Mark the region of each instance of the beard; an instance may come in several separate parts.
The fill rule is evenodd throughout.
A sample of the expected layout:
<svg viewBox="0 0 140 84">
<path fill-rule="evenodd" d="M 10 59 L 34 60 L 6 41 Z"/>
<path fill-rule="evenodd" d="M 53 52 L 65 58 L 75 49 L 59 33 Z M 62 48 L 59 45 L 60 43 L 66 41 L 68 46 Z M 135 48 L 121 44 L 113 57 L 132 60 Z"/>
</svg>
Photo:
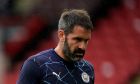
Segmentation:
<svg viewBox="0 0 140 84">
<path fill-rule="evenodd" d="M 86 51 L 79 48 L 76 49 L 72 51 L 71 49 L 70 51 L 70 46 L 68 44 L 67 40 L 65 40 L 64 45 L 63 52 L 66 59 L 71 62 L 80 61 L 84 56 L 85 52 Z"/>
</svg>

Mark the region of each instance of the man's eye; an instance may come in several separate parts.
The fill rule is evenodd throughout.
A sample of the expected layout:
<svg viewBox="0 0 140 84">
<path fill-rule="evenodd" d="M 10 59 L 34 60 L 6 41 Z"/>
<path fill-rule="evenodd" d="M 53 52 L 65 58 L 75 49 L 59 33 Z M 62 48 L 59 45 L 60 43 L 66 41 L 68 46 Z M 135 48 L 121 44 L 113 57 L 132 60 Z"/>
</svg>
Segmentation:
<svg viewBox="0 0 140 84">
<path fill-rule="evenodd" d="M 78 41 L 82 41 L 82 39 L 80 38 L 75 39 Z"/>
</svg>

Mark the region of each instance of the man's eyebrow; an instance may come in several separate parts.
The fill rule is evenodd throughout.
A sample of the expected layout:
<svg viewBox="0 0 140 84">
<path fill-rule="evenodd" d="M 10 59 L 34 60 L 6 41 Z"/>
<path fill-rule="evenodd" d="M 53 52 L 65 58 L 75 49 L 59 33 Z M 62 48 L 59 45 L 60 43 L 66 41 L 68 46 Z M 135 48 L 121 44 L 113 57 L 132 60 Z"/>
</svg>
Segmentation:
<svg viewBox="0 0 140 84">
<path fill-rule="evenodd" d="M 83 40 L 88 40 L 90 39 L 85 39 L 81 37 L 74 37 L 74 39 Z"/>
</svg>

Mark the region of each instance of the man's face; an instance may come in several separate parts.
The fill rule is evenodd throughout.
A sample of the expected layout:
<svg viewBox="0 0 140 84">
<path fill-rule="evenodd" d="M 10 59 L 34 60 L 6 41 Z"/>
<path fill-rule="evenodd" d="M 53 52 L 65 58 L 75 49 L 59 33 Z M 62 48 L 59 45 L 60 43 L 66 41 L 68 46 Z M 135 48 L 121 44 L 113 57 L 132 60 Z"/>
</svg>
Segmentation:
<svg viewBox="0 0 140 84">
<path fill-rule="evenodd" d="M 91 37 L 91 30 L 87 30 L 83 28 L 80 26 L 75 26 L 72 33 L 69 33 L 66 37 L 65 35 L 65 40 L 63 49 L 64 57 L 69 61 L 77 61 L 81 60 L 84 56 L 85 52 L 88 42 Z"/>
</svg>

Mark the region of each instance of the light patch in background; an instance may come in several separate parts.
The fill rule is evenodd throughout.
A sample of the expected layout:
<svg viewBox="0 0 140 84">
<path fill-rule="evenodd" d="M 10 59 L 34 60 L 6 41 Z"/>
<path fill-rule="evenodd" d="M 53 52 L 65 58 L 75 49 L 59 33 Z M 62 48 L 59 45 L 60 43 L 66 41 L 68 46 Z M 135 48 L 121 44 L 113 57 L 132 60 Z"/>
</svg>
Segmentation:
<svg viewBox="0 0 140 84">
<path fill-rule="evenodd" d="M 110 62 L 106 61 L 107 62 L 103 62 L 101 66 L 101 71 L 102 75 L 106 78 L 110 78 L 114 75 L 115 71 L 114 65 Z"/>
<path fill-rule="evenodd" d="M 0 26 L 0 84 L 4 84 L 4 82 L 3 81 L 6 70 L 6 67 L 8 63 L 6 60 L 6 57 L 3 50 L 3 41 L 2 43 L 3 39 L 3 37 L 2 39 L 3 35 L 2 31 L 3 33 L 2 29 L 3 30 Z"/>
<path fill-rule="evenodd" d="M 134 10 L 135 8 L 135 1 L 133 0 L 124 0 L 124 3 L 125 7 L 126 7 L 131 10 Z"/>
<path fill-rule="evenodd" d="M 133 21 L 134 28 L 139 34 L 140 32 L 140 19 L 139 18 L 135 18 Z"/>
<path fill-rule="evenodd" d="M 8 36 L 7 40 L 10 42 L 16 42 L 20 41 L 25 38 L 25 37 L 27 34 L 26 28 L 25 30 L 24 28 L 20 26 L 16 26 L 16 27 L 10 29 L 9 33 L 8 31 Z"/>
</svg>

